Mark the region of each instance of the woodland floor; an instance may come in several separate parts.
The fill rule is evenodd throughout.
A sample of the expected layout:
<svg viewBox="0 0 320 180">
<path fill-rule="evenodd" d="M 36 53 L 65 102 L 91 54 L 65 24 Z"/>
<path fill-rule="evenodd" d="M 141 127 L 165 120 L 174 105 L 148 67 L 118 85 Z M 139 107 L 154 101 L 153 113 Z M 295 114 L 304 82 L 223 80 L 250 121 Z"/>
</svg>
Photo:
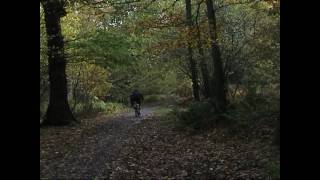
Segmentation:
<svg viewBox="0 0 320 180">
<path fill-rule="evenodd" d="M 80 125 L 61 127 L 45 127 L 40 129 L 40 178 L 43 179 L 271 179 L 268 173 L 268 168 L 273 161 L 279 162 L 278 158 L 273 154 L 278 154 L 278 150 L 270 146 L 270 139 L 269 135 L 262 139 L 245 140 L 240 138 L 234 138 L 228 137 L 218 130 L 214 130 L 196 135 L 188 135 L 174 129 L 172 125 L 153 113 L 159 107 L 155 106 L 142 107 L 142 118 L 135 118 L 132 112 L 119 114 L 111 117 L 100 115 L 94 118 L 84 119 Z"/>
</svg>

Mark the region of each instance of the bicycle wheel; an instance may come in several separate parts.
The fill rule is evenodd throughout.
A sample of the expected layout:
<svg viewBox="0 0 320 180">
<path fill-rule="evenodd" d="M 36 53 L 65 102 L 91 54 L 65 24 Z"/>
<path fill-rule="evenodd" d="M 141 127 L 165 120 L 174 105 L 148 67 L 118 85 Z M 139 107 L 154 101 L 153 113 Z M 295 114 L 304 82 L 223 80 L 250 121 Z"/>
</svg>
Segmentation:
<svg viewBox="0 0 320 180">
<path fill-rule="evenodd" d="M 135 109 L 135 117 L 139 117 L 139 114 L 138 109 Z"/>
</svg>

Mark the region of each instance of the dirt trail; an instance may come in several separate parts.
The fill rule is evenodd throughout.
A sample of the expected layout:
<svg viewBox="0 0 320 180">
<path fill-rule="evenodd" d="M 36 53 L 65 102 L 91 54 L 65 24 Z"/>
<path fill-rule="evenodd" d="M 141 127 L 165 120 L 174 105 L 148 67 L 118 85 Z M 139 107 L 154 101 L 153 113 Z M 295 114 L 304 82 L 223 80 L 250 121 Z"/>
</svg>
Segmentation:
<svg viewBox="0 0 320 180">
<path fill-rule="evenodd" d="M 273 167 L 279 164 L 279 150 L 270 146 L 274 134 L 267 129 L 260 128 L 258 132 L 263 132 L 264 136 L 249 140 L 244 137 L 230 137 L 221 129 L 216 128 L 209 132 L 191 135 L 177 131 L 169 122 L 153 114 L 159 106 L 142 106 L 142 118 L 134 118 L 134 112 L 123 113 L 113 117 L 98 116 L 98 119 L 89 119 L 75 127 L 62 127 L 45 129 L 40 136 L 40 179 L 47 179 L 160 179 L 214 179 L 221 180 L 228 179 L 232 180 L 245 179 L 274 179 L 276 172 Z"/>
<path fill-rule="evenodd" d="M 110 172 L 111 163 L 117 160 L 119 153 L 122 148 L 122 142 L 126 141 L 125 136 L 132 125 L 137 124 L 143 119 L 150 117 L 154 111 L 158 106 L 147 106 L 142 108 L 141 111 L 142 117 L 138 118 L 134 117 L 134 112 L 132 111 L 118 115 L 118 116 L 107 119 L 96 127 L 87 136 L 82 138 L 80 143 L 78 141 L 77 149 L 73 149 L 72 151 L 60 158 L 53 160 L 50 164 L 46 165 L 46 168 L 41 170 L 41 179 L 80 179 L 109 178 L 111 171 Z"/>
</svg>

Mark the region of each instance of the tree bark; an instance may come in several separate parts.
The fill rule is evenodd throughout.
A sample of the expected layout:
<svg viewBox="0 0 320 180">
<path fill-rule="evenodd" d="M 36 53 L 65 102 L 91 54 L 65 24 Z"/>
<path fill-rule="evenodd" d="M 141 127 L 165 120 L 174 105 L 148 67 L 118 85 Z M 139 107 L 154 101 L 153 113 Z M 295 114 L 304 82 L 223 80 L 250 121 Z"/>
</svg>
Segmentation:
<svg viewBox="0 0 320 180">
<path fill-rule="evenodd" d="M 60 18 L 66 15 L 64 8 L 64 2 L 60 0 L 40 0 L 43 7 L 45 15 L 46 30 L 48 39 L 48 53 L 49 71 L 50 93 L 49 105 L 46 114 L 45 120 L 43 121 L 43 125 L 66 125 L 75 119 L 71 111 L 68 103 L 67 94 L 66 64 L 66 61 L 64 53 L 64 44 L 63 37 L 61 31 Z"/>
<path fill-rule="evenodd" d="M 214 67 L 213 78 L 213 83 L 212 83 L 214 87 L 212 98 L 214 102 L 217 111 L 220 112 L 224 112 L 226 109 L 226 105 L 227 103 L 226 98 L 225 81 L 222 62 L 220 49 L 218 44 L 217 41 L 217 33 L 216 20 L 215 11 L 213 7 L 213 1 L 211 0 L 206 0 L 207 12 L 208 21 L 209 29 L 209 35 L 211 42 L 211 53 Z"/>
<path fill-rule="evenodd" d="M 201 33 L 198 22 L 198 18 L 200 7 L 200 3 L 198 4 L 197 13 L 196 21 L 197 33 L 197 44 L 198 50 L 200 57 L 200 66 L 202 77 L 202 81 L 204 90 L 204 94 L 205 98 L 209 98 L 211 95 L 210 85 L 209 80 L 209 73 L 207 64 L 206 60 L 204 56 L 204 53 L 201 40 Z"/>
<path fill-rule="evenodd" d="M 73 101 L 74 101 L 71 111 L 72 112 L 76 113 L 76 107 L 78 103 L 78 87 L 80 79 L 80 74 L 82 70 L 82 66 L 80 65 L 76 80 L 75 84 L 74 84 L 72 89 Z"/>
<path fill-rule="evenodd" d="M 191 44 L 191 40 L 192 36 L 191 30 L 193 25 L 192 20 L 191 4 L 191 0 L 185 0 L 186 6 L 186 19 L 188 30 L 188 37 L 191 39 L 188 39 L 187 47 L 188 51 L 188 54 L 187 54 L 190 65 L 190 69 L 192 77 L 192 83 L 194 99 L 197 101 L 201 100 L 200 99 L 199 93 L 198 76 L 197 65 L 195 59 L 193 59 L 193 52 Z"/>
</svg>

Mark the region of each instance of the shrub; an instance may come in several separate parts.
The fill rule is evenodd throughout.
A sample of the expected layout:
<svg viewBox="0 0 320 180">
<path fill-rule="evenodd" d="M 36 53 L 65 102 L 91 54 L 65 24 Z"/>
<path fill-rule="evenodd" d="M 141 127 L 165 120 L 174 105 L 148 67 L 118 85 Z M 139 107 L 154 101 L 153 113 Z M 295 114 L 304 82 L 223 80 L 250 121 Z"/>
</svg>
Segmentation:
<svg viewBox="0 0 320 180">
<path fill-rule="evenodd" d="M 278 120 L 280 108 L 279 107 L 280 103 L 278 98 L 274 96 L 264 96 L 256 94 L 248 94 L 242 101 L 234 103 L 229 105 L 227 112 L 223 115 L 226 121 L 231 123 L 229 127 L 228 126 L 228 131 L 233 135 L 242 133 L 254 135 L 263 134 L 260 128 L 262 127 L 266 127 L 271 130 L 276 128 Z"/>
<path fill-rule="evenodd" d="M 159 94 L 154 94 L 152 95 L 146 95 L 144 98 L 144 103 L 151 103 L 168 104 L 177 104 L 178 100 L 179 97 L 177 95 Z"/>
<path fill-rule="evenodd" d="M 192 102 L 185 107 L 181 106 L 174 109 L 173 113 L 170 118 L 173 119 L 178 129 L 195 131 L 200 130 L 204 130 L 215 127 L 226 127 L 227 132 L 231 135 L 239 135 L 243 133 L 248 134 L 256 134 L 255 130 L 256 131 L 260 131 L 259 127 L 266 127 L 266 133 L 270 133 L 276 127 L 277 119 L 279 115 L 279 99 L 275 97 L 257 95 L 253 95 L 250 97 L 245 97 L 242 101 L 233 103 L 228 105 L 226 113 L 221 114 L 217 114 L 214 109 L 210 102 Z"/>
<path fill-rule="evenodd" d="M 265 166 L 268 176 L 272 179 L 280 179 L 280 167 L 279 162 L 274 161 L 270 161 L 266 166 L 266 168 Z"/>
<path fill-rule="evenodd" d="M 176 109 L 174 110 L 174 114 L 176 117 L 177 123 L 177 127 L 180 129 L 199 130 L 203 129 L 201 130 L 207 129 L 211 127 L 218 122 L 219 122 L 219 118 L 222 118 L 215 115 L 213 107 L 209 102 L 192 102 L 190 106 L 185 109 Z"/>
<path fill-rule="evenodd" d="M 145 103 L 158 102 L 163 100 L 167 98 L 166 97 L 165 95 L 154 94 L 152 95 L 147 95 L 144 97 L 144 101 Z"/>
<path fill-rule="evenodd" d="M 105 103 L 105 109 L 106 107 L 105 112 L 108 114 L 112 114 L 121 112 L 126 111 L 129 109 L 123 104 L 119 103 L 107 102 L 109 103 Z"/>
<path fill-rule="evenodd" d="M 93 97 L 90 101 L 86 102 L 81 102 L 76 105 L 74 110 L 73 111 L 74 114 L 79 117 L 86 116 L 88 116 L 102 112 L 100 113 L 103 113 L 110 114 L 122 112 L 127 110 L 126 106 L 122 104 L 118 103 L 110 102 L 105 102 L 95 97 L 94 99 Z"/>
</svg>

